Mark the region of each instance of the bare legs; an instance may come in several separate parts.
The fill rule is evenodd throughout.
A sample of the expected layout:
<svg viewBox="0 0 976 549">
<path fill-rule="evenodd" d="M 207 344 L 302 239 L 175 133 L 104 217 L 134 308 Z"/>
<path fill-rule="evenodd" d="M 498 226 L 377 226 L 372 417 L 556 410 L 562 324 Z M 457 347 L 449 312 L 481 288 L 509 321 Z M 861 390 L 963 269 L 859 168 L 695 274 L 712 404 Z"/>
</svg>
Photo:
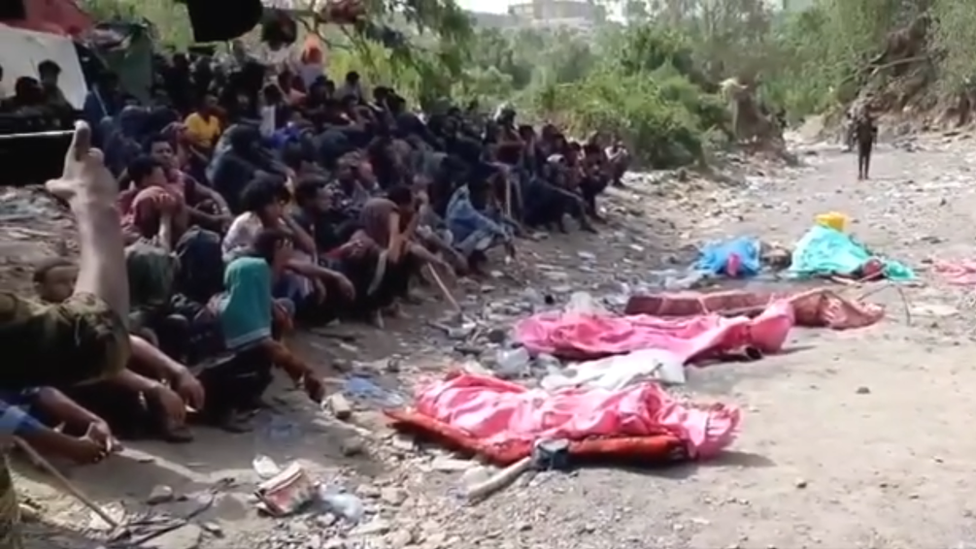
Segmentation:
<svg viewBox="0 0 976 549">
<path fill-rule="evenodd" d="M 75 289 L 75 294 L 91 294 L 105 301 L 122 322 L 127 322 L 129 310 L 129 290 L 124 255 L 124 246 L 119 213 L 116 207 L 118 190 L 116 182 L 105 166 L 101 151 L 91 148 L 91 129 L 84 122 L 77 122 L 75 134 L 66 156 L 63 175 L 60 179 L 49 181 L 47 185 L 49 192 L 67 201 L 77 223 L 80 253 L 79 272 Z"/>
</svg>

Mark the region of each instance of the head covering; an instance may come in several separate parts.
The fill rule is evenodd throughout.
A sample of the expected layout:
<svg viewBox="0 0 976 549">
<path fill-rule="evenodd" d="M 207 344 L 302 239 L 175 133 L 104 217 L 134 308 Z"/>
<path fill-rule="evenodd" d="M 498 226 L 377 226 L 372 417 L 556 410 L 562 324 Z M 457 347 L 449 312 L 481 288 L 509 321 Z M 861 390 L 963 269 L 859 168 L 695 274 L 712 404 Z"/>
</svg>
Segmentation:
<svg viewBox="0 0 976 549">
<path fill-rule="evenodd" d="M 272 275 L 270 266 L 264 259 L 253 257 L 240 257 L 230 262 L 226 268 L 224 277 L 225 293 L 218 299 L 217 310 L 227 350 L 237 349 L 255 344 L 271 336 L 272 316 Z"/>
</svg>

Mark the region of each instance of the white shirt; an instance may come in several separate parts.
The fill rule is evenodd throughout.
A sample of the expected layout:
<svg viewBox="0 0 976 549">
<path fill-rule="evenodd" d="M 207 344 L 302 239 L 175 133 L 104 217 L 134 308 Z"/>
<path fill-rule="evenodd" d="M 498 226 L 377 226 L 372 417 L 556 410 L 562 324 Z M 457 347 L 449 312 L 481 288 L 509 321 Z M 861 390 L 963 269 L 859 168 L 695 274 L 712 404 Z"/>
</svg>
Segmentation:
<svg viewBox="0 0 976 549">
<path fill-rule="evenodd" d="M 363 95 L 362 90 L 360 84 L 352 85 L 346 83 L 338 89 L 336 94 L 336 98 L 341 100 L 343 98 L 349 95 L 353 95 L 360 99 L 363 99 Z"/>
<path fill-rule="evenodd" d="M 236 217 L 231 224 L 222 242 L 222 250 L 224 262 L 228 263 L 250 248 L 263 226 L 257 215 L 251 212 L 246 212 Z"/>
<path fill-rule="evenodd" d="M 260 112 L 261 118 L 259 129 L 261 135 L 266 138 L 271 136 L 274 134 L 276 127 L 276 110 L 274 106 L 266 106 L 261 108 Z"/>
</svg>

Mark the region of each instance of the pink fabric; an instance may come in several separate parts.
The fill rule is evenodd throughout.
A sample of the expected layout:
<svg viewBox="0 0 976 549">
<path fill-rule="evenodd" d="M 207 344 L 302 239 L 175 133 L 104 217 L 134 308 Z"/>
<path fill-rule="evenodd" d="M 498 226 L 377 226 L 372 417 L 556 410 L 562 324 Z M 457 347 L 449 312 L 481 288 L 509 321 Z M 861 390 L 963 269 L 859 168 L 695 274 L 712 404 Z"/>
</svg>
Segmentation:
<svg viewBox="0 0 976 549">
<path fill-rule="evenodd" d="M 941 274 L 946 281 L 951 284 L 957 285 L 976 286 L 976 260 L 966 260 L 968 261 L 944 262 L 936 262 L 934 265 L 935 271 Z"/>
<path fill-rule="evenodd" d="M 740 422 L 740 410 L 719 404 L 706 407 L 686 406 L 672 399 L 658 384 L 649 382 L 635 385 L 619 391 L 571 389 L 548 393 L 540 389 L 530 389 L 495 378 L 463 374 L 430 384 L 419 391 L 415 405 L 417 412 L 464 431 L 481 442 L 492 445 L 503 445 L 549 438 L 557 438 L 575 441 L 593 437 L 641 437 L 669 433 L 687 443 L 693 457 L 705 458 L 713 456 L 732 443 Z"/>
<path fill-rule="evenodd" d="M 795 321 L 792 307 L 788 301 L 782 300 L 772 303 L 762 314 L 752 319 L 745 317 L 726 318 L 716 314 L 673 318 L 665 318 L 647 315 L 611 316 L 552 313 L 536 315 L 520 322 L 515 327 L 516 337 L 529 351 L 574 359 L 589 359 L 653 348 L 668 350 L 689 361 L 737 351 L 745 347 L 754 347 L 764 353 L 774 353 L 780 351 Z"/>
</svg>

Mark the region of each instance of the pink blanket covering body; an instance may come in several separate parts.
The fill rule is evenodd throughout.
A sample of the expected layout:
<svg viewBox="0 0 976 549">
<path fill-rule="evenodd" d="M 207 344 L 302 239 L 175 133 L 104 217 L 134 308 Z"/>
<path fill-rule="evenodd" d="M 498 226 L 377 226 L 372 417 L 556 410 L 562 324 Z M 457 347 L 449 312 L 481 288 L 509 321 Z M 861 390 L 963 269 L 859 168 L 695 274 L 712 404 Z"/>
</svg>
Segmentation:
<svg viewBox="0 0 976 549">
<path fill-rule="evenodd" d="M 733 442 L 740 422 L 740 410 L 720 404 L 705 407 L 686 406 L 674 400 L 656 383 L 641 383 L 616 391 L 597 389 L 567 389 L 551 393 L 540 389 L 530 389 L 495 378 L 466 374 L 456 374 L 422 388 L 416 396 L 415 407 L 418 412 L 468 433 L 474 438 L 487 444 L 500 445 L 556 438 L 576 441 L 594 437 L 637 437 L 670 434 L 685 442 L 692 457 L 707 458 L 715 455 Z"/>
<path fill-rule="evenodd" d="M 516 338 L 532 353 L 546 353 L 567 359 L 586 360 L 651 348 L 670 351 L 690 362 L 736 352 L 746 347 L 753 347 L 765 354 L 780 352 L 795 321 L 792 306 L 784 299 L 773 303 L 761 314 L 754 318 L 743 317 L 728 318 L 715 314 L 674 318 L 667 318 L 644 315 L 621 316 L 551 313 L 535 315 L 518 323 L 515 327 Z"/>
</svg>

